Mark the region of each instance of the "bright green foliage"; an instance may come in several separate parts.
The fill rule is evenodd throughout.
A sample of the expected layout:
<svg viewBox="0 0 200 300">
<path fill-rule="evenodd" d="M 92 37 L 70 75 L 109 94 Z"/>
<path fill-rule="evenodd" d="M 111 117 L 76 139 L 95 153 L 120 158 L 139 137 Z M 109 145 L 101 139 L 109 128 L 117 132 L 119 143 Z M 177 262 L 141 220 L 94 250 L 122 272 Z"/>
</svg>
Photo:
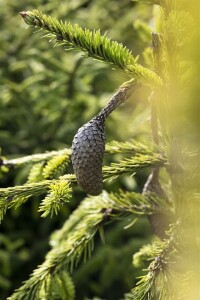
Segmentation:
<svg viewBox="0 0 200 300">
<path fill-rule="evenodd" d="M 57 213 L 59 207 L 63 205 L 64 202 L 68 201 L 69 197 L 68 193 L 72 192 L 70 187 L 69 189 L 68 181 L 72 182 L 76 181 L 74 175 L 67 174 L 64 178 L 65 182 L 58 180 L 45 180 L 35 183 L 28 183 L 22 186 L 19 186 L 7 188 L 0 188 L 0 216 L 1 216 L 0 220 L 2 220 L 5 213 L 8 209 L 13 208 L 17 208 L 20 206 L 32 196 L 38 196 L 46 193 L 50 187 L 53 191 L 44 199 L 40 208 L 40 211 L 43 211 L 44 207 L 48 210 L 47 216 L 50 212 L 51 216 L 53 212 Z M 46 214 L 42 215 L 46 217 Z M 67 194 L 64 193 L 67 192 Z"/>
<path fill-rule="evenodd" d="M 129 207 L 129 212 L 134 214 L 143 215 L 150 215 L 155 213 L 162 212 L 166 214 L 170 214 L 170 211 L 172 214 L 172 208 L 169 204 L 168 205 L 164 199 L 160 198 L 155 194 L 151 193 L 145 195 L 145 197 L 142 195 L 138 193 L 130 192 L 125 192 L 119 191 L 119 193 L 117 194 L 111 194 L 111 198 L 115 203 L 115 208 L 120 210 L 120 208 L 125 207 Z"/>
<path fill-rule="evenodd" d="M 140 170 L 144 168 L 151 167 L 162 166 L 167 162 L 166 158 L 159 155 L 138 155 L 133 157 L 124 159 L 118 163 L 113 163 L 109 166 L 105 166 L 103 169 L 103 174 L 104 174 L 106 179 L 107 178 L 113 176 L 117 176 L 123 173 L 127 172 L 131 172 L 133 173 L 140 169 Z"/>
<path fill-rule="evenodd" d="M 71 193 L 72 189 L 69 187 L 69 183 L 63 180 L 64 181 L 60 180 L 59 181 L 55 183 L 51 183 L 50 187 L 50 191 L 49 193 L 44 199 L 41 203 L 39 210 L 39 212 L 42 212 L 42 217 L 45 217 L 49 215 L 49 213 L 51 217 L 54 213 L 57 215 L 59 210 L 60 210 L 61 206 L 68 202 L 71 197 Z"/>
<path fill-rule="evenodd" d="M 111 40 L 104 35 L 100 35 L 100 31 L 90 31 L 87 29 L 83 29 L 76 24 L 73 27 L 69 22 L 67 23 L 59 22 L 59 21 L 49 16 L 44 15 L 40 12 L 36 10 L 32 10 L 34 11 L 20 12 L 23 18 L 28 25 L 32 25 L 38 28 L 43 29 L 50 33 L 45 36 L 53 40 L 55 39 L 57 45 L 67 46 L 68 49 L 79 49 L 87 52 L 88 56 L 107 62 L 111 63 L 115 66 L 122 69 L 127 72 L 135 78 L 145 83 L 150 84 L 161 85 L 162 81 L 155 73 L 143 67 L 137 63 L 137 58 L 134 58 L 131 52 L 125 47 L 123 45 Z"/>
<path fill-rule="evenodd" d="M 43 174 L 44 178 L 49 179 L 59 177 L 59 176 L 64 174 L 66 170 L 67 164 L 69 161 L 69 157 L 65 155 L 60 155 L 62 156 L 57 156 L 48 161 L 48 162 L 45 166 L 43 170 Z"/>
<path fill-rule="evenodd" d="M 67 272 L 65 271 L 61 271 L 63 272 L 60 272 L 54 276 L 53 277 L 49 276 L 47 281 L 41 288 L 39 295 L 40 299 L 65 299 L 74 300 L 75 298 L 75 290 L 73 282 L 71 278 Z"/>
<path fill-rule="evenodd" d="M 0 192 L 0 221 L 2 220 L 5 213 L 6 213 L 7 209 L 13 208 L 17 208 L 25 202 L 33 195 L 39 195 L 46 192 L 46 191 L 49 186 L 50 182 L 48 181 L 42 181 L 40 184 L 40 182 L 28 184 L 22 186 L 6 188 L 2 188 Z"/>
<path fill-rule="evenodd" d="M 67 158 L 71 153 L 71 150 L 69 149 L 63 149 L 63 150 L 47 152 L 47 153 L 38 154 L 28 155 L 30 156 L 25 156 L 21 158 L 12 159 L 8 160 L 7 159 L 3 159 L 3 165 L 6 166 L 10 167 L 15 166 L 15 167 L 22 166 L 29 163 L 33 164 L 34 163 L 44 162 L 54 157 L 55 156 L 63 157 L 63 156 Z"/>
<path fill-rule="evenodd" d="M 73 283 L 69 275 L 66 271 L 61 271 L 56 274 L 57 275 L 52 276 L 50 275 L 46 275 L 45 280 L 39 280 L 39 276 L 43 274 L 38 272 L 37 275 L 35 271 L 35 277 L 37 277 L 38 281 L 41 281 L 40 284 L 27 287 L 27 296 L 25 293 L 22 297 L 22 294 L 19 289 L 19 295 L 18 293 L 14 294 L 10 297 L 7 299 L 32 299 L 66 299 L 72 300 L 75 299 L 75 291 Z M 30 284 L 34 284 L 34 282 L 30 280 Z M 31 291 L 30 293 L 29 291 L 29 287 Z"/>
<path fill-rule="evenodd" d="M 29 173 L 27 183 L 31 183 L 41 181 L 43 179 L 44 179 L 42 174 L 43 168 L 43 164 L 41 163 L 37 163 L 33 165 Z"/>
<path fill-rule="evenodd" d="M 132 140 L 128 141 L 122 142 L 117 141 L 113 141 L 109 143 L 106 144 L 106 152 L 114 154 L 115 153 L 129 153 L 134 154 L 132 153 L 148 154 L 152 154 L 156 152 L 156 147 L 155 147 L 152 145 L 145 145 L 141 143 Z"/>
<path fill-rule="evenodd" d="M 119 67 L 126 70 L 129 65 L 135 65 L 136 61 L 129 50 L 121 44 L 116 43 L 118 42 L 111 41 L 104 35 L 102 36 L 99 31 L 94 31 L 92 32 L 87 29 L 83 29 L 76 24 L 73 26 L 69 23 L 58 22 L 57 20 L 49 16 L 43 15 L 40 11 L 35 10 L 28 12 L 22 12 L 21 14 L 27 24 L 35 26 L 50 32 L 50 34 L 45 36 L 56 40 L 56 45 L 63 45 L 67 46 L 72 49 L 80 48 L 82 50 L 87 52 L 89 56 L 108 62 L 110 62 Z"/>
</svg>

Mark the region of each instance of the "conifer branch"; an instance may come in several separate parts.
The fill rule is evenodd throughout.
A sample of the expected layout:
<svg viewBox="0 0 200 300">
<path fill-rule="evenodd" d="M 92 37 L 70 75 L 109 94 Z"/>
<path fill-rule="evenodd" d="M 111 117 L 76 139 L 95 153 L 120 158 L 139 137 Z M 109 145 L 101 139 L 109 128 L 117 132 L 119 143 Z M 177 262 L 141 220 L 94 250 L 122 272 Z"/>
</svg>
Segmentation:
<svg viewBox="0 0 200 300">
<path fill-rule="evenodd" d="M 21 300 L 38 299 L 41 289 L 45 287 L 45 283 L 48 282 L 49 278 L 53 281 L 56 275 L 67 269 L 72 270 L 80 262 L 81 256 L 85 260 L 90 257 L 93 249 L 93 237 L 102 225 L 110 220 L 113 220 L 128 213 L 132 215 L 135 214 L 141 214 L 143 209 L 145 214 L 144 206 L 147 205 L 147 200 L 141 194 L 131 193 L 111 194 L 104 192 L 101 196 L 93 197 L 89 197 L 83 200 L 79 206 L 72 214 L 61 229 L 54 233 L 51 239 L 52 250 L 47 254 L 45 262 L 34 271 L 31 276 L 12 296 L 7 299 L 12 300 Z M 154 211 L 154 206 L 151 201 L 146 212 L 150 214 L 150 204 Z"/>
<path fill-rule="evenodd" d="M 116 177 L 123 173 L 130 172 L 134 173 L 144 168 L 151 167 L 155 167 L 159 166 L 161 167 L 168 163 L 166 157 L 159 155 L 153 154 L 155 155 L 144 155 L 140 154 L 130 158 L 126 158 L 122 160 L 118 163 L 112 163 L 110 164 L 112 165 L 103 167 L 103 177 L 105 178 Z"/>
<path fill-rule="evenodd" d="M 25 22 L 29 25 L 35 26 L 36 28 L 40 28 L 48 33 L 44 36 L 56 41 L 56 45 L 61 45 L 66 47 L 69 49 L 78 49 L 85 52 L 90 56 L 96 59 L 113 64 L 114 66 L 123 70 L 128 73 L 134 78 L 146 84 L 153 86 L 158 86 L 162 85 L 162 79 L 158 76 L 152 71 L 142 66 L 137 63 L 137 58 L 134 58 L 131 51 L 121 44 L 120 44 L 115 41 L 111 41 L 105 34 L 101 35 L 99 30 L 97 31 L 91 31 L 87 29 L 83 29 L 77 24 L 73 25 L 69 22 L 63 22 L 49 16 L 42 14 L 40 11 L 35 10 L 31 11 L 26 11 L 20 13 Z"/>
<path fill-rule="evenodd" d="M 6 211 L 12 207 L 17 208 L 25 202 L 33 195 L 37 196 L 46 192 L 46 191 L 49 186 L 50 182 L 48 181 L 43 181 L 41 182 L 28 184 L 20 186 L 11 187 L 5 188 L 1 188 L 0 191 L 0 222 L 1 222 Z"/>
<path fill-rule="evenodd" d="M 33 164 L 30 171 L 28 176 L 27 183 L 34 183 L 44 180 L 43 171 L 44 167 L 43 163 L 35 163 L 37 164 Z"/>
<path fill-rule="evenodd" d="M 51 289 L 52 291 L 52 295 L 51 299 L 62 299 L 75 300 L 75 288 L 73 282 L 71 278 L 67 272 L 63 271 L 55 275 L 55 280 L 53 280 L 53 285 Z"/>
<path fill-rule="evenodd" d="M 114 141 L 114 140 L 106 144 L 106 146 L 105 153 L 109 153 L 113 154 L 118 153 L 127 153 L 139 155 L 140 154 L 149 155 L 147 154 L 159 153 L 157 148 L 155 145 L 151 144 L 146 145 L 132 139 L 129 141 L 122 142 L 116 141 Z"/>
<path fill-rule="evenodd" d="M 68 272 L 64 271 L 60 272 L 59 272 L 53 276 L 47 276 L 47 279 L 42 283 L 41 288 L 39 292 L 39 299 L 60 299 L 75 300 L 75 288 L 71 277 L 70 277 Z"/>
<path fill-rule="evenodd" d="M 4 215 L 8 209 L 13 208 L 17 208 L 25 202 L 32 196 L 38 196 L 44 194 L 49 190 L 51 191 L 49 195 L 43 200 L 42 205 L 39 210 L 43 212 L 44 206 L 47 210 L 52 216 L 52 212 L 58 212 L 59 206 L 63 205 L 63 201 L 66 202 L 71 191 L 71 189 L 68 184 L 76 182 L 75 175 L 66 174 L 62 182 L 62 179 L 56 180 L 45 180 L 38 182 L 29 183 L 19 186 L 4 188 L 0 188 L 0 221 L 2 220 Z M 61 187 L 63 187 L 67 194 L 63 196 Z M 43 214 L 44 217 L 47 214 Z"/>
<path fill-rule="evenodd" d="M 7 300 L 15 299 L 24 300 L 29 300 L 52 299 L 60 299 L 75 300 L 75 288 L 72 280 L 68 273 L 64 270 L 62 270 L 53 275 L 47 274 L 46 274 L 45 278 L 39 278 L 39 273 L 35 275 L 38 276 L 36 277 L 34 282 L 30 280 L 29 284 L 26 285 L 25 289 L 23 289 L 19 288 L 14 294 L 7 298 Z M 31 286 L 33 282 L 34 286 Z M 26 294 L 26 291 L 28 291 L 28 294 Z"/>
<path fill-rule="evenodd" d="M 71 155 L 71 149 L 66 148 L 61 150 L 55 151 L 56 150 L 45 153 L 42 153 L 30 155 L 18 158 L 12 159 L 2 159 L 1 165 L 3 166 L 10 167 L 15 167 L 22 166 L 29 163 L 33 164 L 34 163 L 44 162 L 56 156 L 66 155 L 67 156 Z"/>
<path fill-rule="evenodd" d="M 71 150 L 70 148 L 66 148 L 61 150 L 56 150 L 45 153 L 40 153 L 26 156 L 13 159 L 2 159 L 0 166 L 4 166 L 9 168 L 14 167 L 19 167 L 23 166 L 27 164 L 31 164 L 44 163 L 50 160 L 55 157 L 60 156 L 64 156 L 68 157 L 69 160 L 71 155 Z M 105 153 L 106 154 L 125 153 L 148 154 L 159 153 L 157 147 L 154 145 L 148 144 L 148 145 L 140 143 L 134 140 L 124 142 L 114 141 L 111 142 L 106 144 Z"/>
<path fill-rule="evenodd" d="M 43 180 L 39 182 L 33 182 L 25 184 L 21 186 L 10 187 L 6 188 L 0 188 L 0 219 L 1 221 L 8 208 L 9 209 L 12 207 L 16 208 L 20 206 L 32 196 L 37 196 L 45 193 L 55 185 L 55 187 L 52 192 L 44 199 L 40 208 L 40 211 L 45 211 L 43 210 L 48 208 L 46 213 L 44 212 L 43 216 L 52 215 L 54 211 L 57 213 L 60 206 L 63 202 L 62 200 L 56 201 L 59 199 L 63 198 L 60 193 L 60 185 L 70 183 L 76 183 L 76 179 L 74 174 L 65 174 L 67 175 L 60 176 L 58 180 L 54 179 L 50 180 Z M 167 163 L 167 159 L 160 154 L 154 153 L 145 154 L 137 155 L 133 157 L 122 160 L 118 163 L 113 163 L 109 166 L 103 166 L 103 179 L 109 179 L 107 178 L 113 179 L 122 174 L 127 172 L 134 173 L 144 168 L 149 167 L 163 166 Z M 124 142 L 121 149 L 126 150 L 128 145 Z M 119 151 L 119 147 L 115 150 L 111 146 L 110 150 L 115 151 Z M 67 196 L 71 191 L 71 189 L 68 190 L 68 186 L 66 186 L 67 192 Z M 66 201 L 69 198 L 64 198 Z"/>
<path fill-rule="evenodd" d="M 148 268 L 148 272 L 146 275 L 142 276 L 137 285 L 127 297 L 126 300 L 132 300 L 130 299 L 139 300 L 156 299 L 169 299 L 173 288 L 174 288 L 176 283 L 171 280 L 172 273 L 171 275 L 170 265 L 172 265 L 178 255 L 180 245 L 177 239 L 177 232 L 180 228 L 181 225 L 179 221 L 172 225 L 170 231 L 168 232 L 169 238 L 159 242 L 155 242 L 151 245 L 147 245 L 142 248 L 139 252 L 134 255 L 134 264 L 138 265 L 138 259 L 140 260 L 143 255 L 145 260 L 147 259 L 152 260 Z M 164 291 L 163 288 L 159 290 L 157 284 L 157 280 L 160 280 L 159 285 L 163 287 L 164 285 L 165 287 Z"/>
<path fill-rule="evenodd" d="M 166 213 L 171 213 L 171 207 L 162 199 L 158 197 L 152 193 L 150 197 L 147 198 L 140 193 L 119 191 L 118 193 L 108 193 L 104 191 L 100 196 L 91 196 L 87 198 L 81 203 L 79 207 L 70 217 L 65 223 L 61 229 L 53 233 L 52 237 L 50 242 L 53 247 L 57 247 L 71 232 L 73 232 L 80 220 L 89 214 L 94 213 L 100 211 L 104 214 L 104 222 L 116 217 L 122 216 L 127 213 L 139 216 L 142 215 L 149 215 L 159 211 L 162 211 Z"/>
<path fill-rule="evenodd" d="M 70 160 L 68 155 L 60 155 L 56 156 L 50 160 L 48 162 L 43 169 L 43 175 L 45 179 L 51 179 L 63 175 L 66 169 L 67 165 L 69 161 Z"/>
<path fill-rule="evenodd" d="M 12 296 L 7 299 L 12 300 L 21 300 L 40 299 L 39 295 L 41 288 L 45 286 L 45 282 L 51 277 L 54 278 L 57 273 L 62 271 L 68 269 L 72 270 L 78 263 L 84 252 L 84 259 L 91 255 L 93 248 L 93 238 L 98 229 L 98 228 L 102 221 L 104 216 L 99 209 L 102 207 L 95 207 L 91 205 L 92 209 L 83 211 L 79 213 L 79 220 L 76 225 L 70 233 L 69 236 L 65 236 L 63 242 L 49 252 L 44 263 L 41 265 L 34 271 L 29 280 L 26 281 Z M 81 207 L 85 206 L 82 202 Z M 73 213 L 69 220 L 73 217 Z M 84 218 L 82 217 L 84 212 Z"/>
<path fill-rule="evenodd" d="M 39 212 L 43 212 L 41 216 L 44 217 L 48 216 L 49 214 L 51 217 L 55 214 L 57 215 L 59 210 L 61 209 L 61 206 L 68 202 L 71 197 L 71 193 L 72 189 L 70 187 L 68 182 L 63 180 L 61 180 L 56 183 L 57 184 L 52 183 L 50 186 L 50 191 L 46 197 L 45 197 L 41 203 L 39 210 Z"/>
<path fill-rule="evenodd" d="M 117 193 L 118 194 L 114 193 L 109 194 L 110 198 L 114 201 L 115 205 L 115 209 L 122 209 L 122 207 L 126 207 L 130 213 L 136 214 L 139 215 L 150 215 L 155 213 L 162 212 L 167 215 L 172 213 L 172 209 L 169 205 L 165 200 L 154 193 L 148 193 L 148 197 L 141 195 L 143 194 L 132 192 L 124 192 L 120 191 Z"/>
</svg>

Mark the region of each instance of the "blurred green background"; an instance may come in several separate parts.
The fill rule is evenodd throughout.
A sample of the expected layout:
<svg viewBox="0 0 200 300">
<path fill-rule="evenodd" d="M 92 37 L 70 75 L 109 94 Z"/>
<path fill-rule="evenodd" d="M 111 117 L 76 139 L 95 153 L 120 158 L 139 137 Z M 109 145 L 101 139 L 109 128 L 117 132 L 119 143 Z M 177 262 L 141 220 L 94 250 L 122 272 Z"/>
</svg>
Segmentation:
<svg viewBox="0 0 200 300">
<path fill-rule="evenodd" d="M 146 24 L 152 25 L 152 6 L 142 5 L 129 0 L 73 0 L 63 1 L 59 0 L 49 1 L 36 0 L 28 1 L 23 0 L 17 1 L 0 1 L 0 146 L 3 157 L 15 157 L 70 147 L 74 135 L 80 126 L 89 120 L 106 104 L 113 93 L 120 84 L 129 79 L 127 75 L 113 69 L 108 65 L 84 57 L 83 53 L 66 51 L 61 47 L 53 47 L 53 42 L 49 43 L 47 39 L 42 39 L 40 33 L 33 33 L 35 29 L 28 28 L 19 15 L 19 11 L 36 9 L 62 20 L 68 20 L 90 29 L 101 29 L 102 34 L 107 31 L 108 36 L 122 43 L 132 50 L 135 56 L 140 55 L 139 61 L 151 68 L 151 33 Z M 38 206 L 41 199 L 31 199 L 18 210 L 10 210 L 0 226 L 0 299 L 6 299 L 29 275 L 36 266 L 43 261 L 45 255 L 49 249 L 48 240 L 50 235 L 55 229 L 60 228 L 69 215 L 77 206 L 85 194 L 77 187 L 74 191 L 73 198 L 69 206 L 65 206 L 58 217 L 42 219 L 37 212 Z M 76 299 L 91 298 L 95 296 L 110 300 L 118 299 L 134 285 L 134 277 L 138 275 L 138 271 L 132 267 L 132 256 L 151 236 L 147 219 L 142 219 L 133 227 L 123 230 L 130 220 L 119 221 L 106 227 L 106 246 L 102 245 L 97 236 L 95 241 L 96 245 L 91 260 L 79 267 L 72 276 L 76 287 Z M 133 138 L 137 140 L 149 139 L 149 125 L 148 90 L 142 94 L 138 93 L 124 105 L 111 115 L 106 125 L 107 141 L 116 140 L 123 141 Z M 141 191 L 147 176 L 147 172 L 139 173 L 135 178 L 123 176 L 111 183 L 106 183 L 105 187 L 109 190 L 116 191 L 120 188 L 130 190 Z M 30 166 L 19 169 L 0 173 L 0 187 L 12 186 L 26 182 Z M 106 164 L 115 158 L 109 156 L 104 159 Z M 68 171 L 72 171 L 70 165 Z"/>
</svg>

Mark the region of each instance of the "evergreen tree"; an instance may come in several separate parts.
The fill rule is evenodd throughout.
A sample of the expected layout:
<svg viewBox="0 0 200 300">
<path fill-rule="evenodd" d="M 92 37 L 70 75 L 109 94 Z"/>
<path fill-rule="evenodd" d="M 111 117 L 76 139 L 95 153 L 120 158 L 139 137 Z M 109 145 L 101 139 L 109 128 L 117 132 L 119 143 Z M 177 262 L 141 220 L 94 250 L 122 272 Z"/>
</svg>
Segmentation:
<svg viewBox="0 0 200 300">
<path fill-rule="evenodd" d="M 180 0 L 148 0 L 142 1 L 156 6 L 156 32 L 152 33 L 152 49 L 153 65 L 148 68 L 142 65 L 128 48 L 117 42 L 111 40 L 98 30 L 91 31 L 70 23 L 57 20 L 36 10 L 21 12 L 21 16 L 27 24 L 35 27 L 56 45 L 69 50 L 79 50 L 85 52 L 85 55 L 109 64 L 117 70 L 125 72 L 130 78 L 118 88 L 109 102 L 98 115 L 81 127 L 73 139 L 72 148 L 31 155 L 13 159 L 1 158 L 1 169 L 10 171 L 28 164 L 32 165 L 26 184 L 0 189 L 0 213 L 1 221 L 9 209 L 21 206 L 33 196 L 43 196 L 39 209 L 42 217 L 58 215 L 63 205 L 67 206 L 72 199 L 72 192 L 78 183 L 90 196 L 84 198 L 66 221 L 62 228 L 52 234 L 50 242 L 52 248 L 47 254 L 44 262 L 35 269 L 31 275 L 8 299 L 75 299 L 75 288 L 70 275 L 80 262 L 87 260 L 86 267 L 92 260 L 92 252 L 95 246 L 95 236 L 98 231 L 102 240 L 105 244 L 104 229 L 106 224 L 116 221 L 129 219 L 129 226 L 134 225 L 135 221 L 143 216 L 147 216 L 156 238 L 133 254 L 133 267 L 142 269 L 150 261 L 145 273 L 129 293 L 124 295 L 124 299 L 199 299 L 199 217 L 199 120 L 198 116 L 199 108 L 197 79 L 199 71 L 195 64 L 199 56 L 197 42 L 199 21 L 195 14 L 196 4 L 192 5 Z M 146 143 L 132 140 L 122 142 L 116 141 L 105 144 L 105 131 L 104 126 L 107 118 L 118 106 L 129 98 L 133 101 L 137 92 L 147 93 L 149 97 L 150 126 L 151 132 Z M 150 173 L 141 192 L 124 190 L 112 191 L 102 190 L 104 180 L 114 181 L 123 174 L 135 174 L 147 168 Z M 102 167 L 103 154 L 119 155 L 118 160 Z M 75 174 L 66 174 L 71 157 Z M 105 259 L 106 253 L 101 247 L 101 259 Z M 148 32 L 144 24 L 138 24 Z M 112 272 L 118 269 L 113 265 Z"/>
</svg>

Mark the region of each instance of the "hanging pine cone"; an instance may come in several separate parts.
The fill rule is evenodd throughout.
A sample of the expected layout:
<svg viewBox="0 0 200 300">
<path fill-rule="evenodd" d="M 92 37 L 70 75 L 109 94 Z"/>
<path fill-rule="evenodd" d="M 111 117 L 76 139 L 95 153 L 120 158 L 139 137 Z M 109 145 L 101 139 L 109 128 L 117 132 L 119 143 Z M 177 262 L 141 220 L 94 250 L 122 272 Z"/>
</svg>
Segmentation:
<svg viewBox="0 0 200 300">
<path fill-rule="evenodd" d="M 132 92 L 135 87 L 132 80 L 127 83 L 121 86 L 121 88 L 116 92 L 107 105 L 103 108 L 99 114 L 90 121 L 81 127 L 78 131 L 73 140 L 72 145 L 72 163 L 74 171 L 75 172 L 78 184 L 83 188 L 85 192 L 91 195 L 98 195 L 102 192 L 103 186 L 102 167 L 103 155 L 105 148 L 105 133 L 104 124 L 106 119 L 119 105 L 125 101 Z"/>
<path fill-rule="evenodd" d="M 78 184 L 83 188 L 85 192 L 91 195 L 99 195 L 101 192 L 103 187 L 102 166 L 103 155 L 105 148 L 105 138 L 104 121 L 99 117 L 94 117 L 91 121 L 87 123 L 79 129 L 73 140 L 72 145 L 72 163 L 74 171 L 76 175 Z"/>
</svg>

